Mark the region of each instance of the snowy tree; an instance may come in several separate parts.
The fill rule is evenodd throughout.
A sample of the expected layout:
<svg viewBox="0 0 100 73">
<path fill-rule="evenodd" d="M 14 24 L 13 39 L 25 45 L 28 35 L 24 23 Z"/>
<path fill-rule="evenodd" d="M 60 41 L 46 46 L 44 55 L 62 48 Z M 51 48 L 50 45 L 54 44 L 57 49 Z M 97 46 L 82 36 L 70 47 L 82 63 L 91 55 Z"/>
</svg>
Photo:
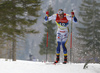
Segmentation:
<svg viewBox="0 0 100 73">
<path fill-rule="evenodd" d="M 38 12 L 40 10 L 40 6 L 41 2 L 40 0 L 1 0 L 0 7 L 0 36 L 1 40 L 3 37 L 4 41 L 3 43 L 4 43 L 9 40 L 12 42 L 12 57 L 15 62 L 16 58 L 16 45 L 17 39 L 23 38 L 24 37 L 26 33 L 34 33 L 38 32 L 33 29 L 30 29 L 31 26 L 35 24 L 33 23 L 36 23 L 37 19 L 36 17 L 39 17 Z"/>
<path fill-rule="evenodd" d="M 55 54 L 56 44 L 56 37 L 55 28 L 56 24 L 51 21 L 46 22 L 48 23 L 43 23 L 46 28 L 45 29 L 45 33 L 42 41 L 40 45 L 39 45 L 40 47 L 40 51 L 39 52 L 41 55 L 48 54 L 50 55 Z M 51 6 L 50 5 L 47 11 L 49 11 L 49 16 L 51 16 L 54 12 Z M 47 44 L 46 40 L 47 36 L 47 31 L 48 33 L 48 47 L 46 47 L 46 42 Z"/>
<path fill-rule="evenodd" d="M 82 20 L 80 20 L 80 24 L 82 24 L 82 26 L 78 27 L 77 28 L 78 32 L 78 36 L 77 39 L 82 42 L 79 43 L 82 48 L 80 50 L 81 52 L 80 53 L 84 55 L 81 55 L 88 59 L 89 58 L 93 58 L 94 59 L 99 58 L 100 60 L 99 56 L 100 58 L 100 2 L 98 2 L 95 0 L 83 0 L 83 2 L 80 7 L 80 10 L 79 15 L 81 19 L 82 17 Z"/>
</svg>

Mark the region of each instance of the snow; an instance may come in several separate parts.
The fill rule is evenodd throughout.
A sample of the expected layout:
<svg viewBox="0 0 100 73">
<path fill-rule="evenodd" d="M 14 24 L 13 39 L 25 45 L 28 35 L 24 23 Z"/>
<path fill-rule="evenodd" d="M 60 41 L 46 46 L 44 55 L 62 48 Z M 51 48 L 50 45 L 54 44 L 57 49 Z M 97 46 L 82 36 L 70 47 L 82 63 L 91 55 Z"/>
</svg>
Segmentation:
<svg viewBox="0 0 100 73">
<path fill-rule="evenodd" d="M 83 69 L 84 63 L 79 63 L 75 64 L 71 63 L 65 64 L 60 64 L 56 65 L 43 63 L 41 62 L 23 61 L 19 60 L 15 61 L 12 61 L 8 60 L 10 61 L 5 61 L 2 59 L 0 59 L 0 73 L 100 73 L 100 64 L 89 64 L 87 69 Z"/>
</svg>

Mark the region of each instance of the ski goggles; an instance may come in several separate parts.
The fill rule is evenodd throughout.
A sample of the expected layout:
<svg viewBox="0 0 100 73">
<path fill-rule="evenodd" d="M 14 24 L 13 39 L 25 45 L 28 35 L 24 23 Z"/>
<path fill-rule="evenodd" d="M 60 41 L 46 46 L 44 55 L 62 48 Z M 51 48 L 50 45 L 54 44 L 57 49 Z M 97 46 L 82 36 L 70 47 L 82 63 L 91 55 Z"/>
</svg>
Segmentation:
<svg viewBox="0 0 100 73">
<path fill-rule="evenodd" d="M 57 14 L 61 15 L 65 12 L 62 10 L 57 12 L 59 13 Z"/>
</svg>

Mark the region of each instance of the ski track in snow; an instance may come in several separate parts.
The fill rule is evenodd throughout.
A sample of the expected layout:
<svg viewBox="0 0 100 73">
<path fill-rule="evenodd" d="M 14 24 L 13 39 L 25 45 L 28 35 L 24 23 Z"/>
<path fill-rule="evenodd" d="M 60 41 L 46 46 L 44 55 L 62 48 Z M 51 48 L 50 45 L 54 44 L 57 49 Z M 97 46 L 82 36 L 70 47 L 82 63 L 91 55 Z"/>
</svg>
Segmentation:
<svg viewBox="0 0 100 73">
<path fill-rule="evenodd" d="M 19 60 L 14 62 L 10 61 L 8 61 L 0 60 L 0 73 L 100 73 L 100 64 L 89 64 L 87 69 L 83 69 L 84 64 L 83 63 L 81 64 L 82 63 L 75 64 L 71 63 L 70 65 L 70 63 L 66 64 L 62 64 L 54 65 L 53 64 L 47 65 L 46 63 L 38 62 L 23 61 L 19 61 Z"/>
</svg>

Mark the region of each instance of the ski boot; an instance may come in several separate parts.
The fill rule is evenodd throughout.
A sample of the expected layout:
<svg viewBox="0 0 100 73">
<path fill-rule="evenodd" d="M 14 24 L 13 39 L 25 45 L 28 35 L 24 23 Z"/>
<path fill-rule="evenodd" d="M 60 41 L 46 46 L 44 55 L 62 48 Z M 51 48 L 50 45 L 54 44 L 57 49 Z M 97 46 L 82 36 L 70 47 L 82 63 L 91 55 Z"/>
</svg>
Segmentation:
<svg viewBox="0 0 100 73">
<path fill-rule="evenodd" d="M 55 64 L 59 62 L 59 55 L 56 55 L 56 61 L 53 63 Z"/>
<path fill-rule="evenodd" d="M 67 56 L 64 56 L 64 60 L 63 64 L 66 64 L 67 62 Z"/>
</svg>

